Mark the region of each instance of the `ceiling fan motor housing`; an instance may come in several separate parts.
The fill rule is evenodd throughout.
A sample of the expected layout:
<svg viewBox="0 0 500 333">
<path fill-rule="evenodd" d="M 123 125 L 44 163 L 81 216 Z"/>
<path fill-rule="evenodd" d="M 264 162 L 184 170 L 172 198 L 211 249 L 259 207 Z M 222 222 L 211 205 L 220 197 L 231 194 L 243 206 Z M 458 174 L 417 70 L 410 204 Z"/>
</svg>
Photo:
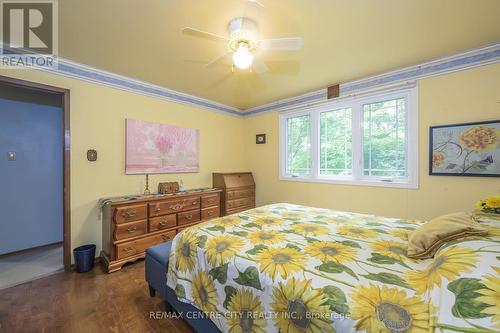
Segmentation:
<svg viewBox="0 0 500 333">
<path fill-rule="evenodd" d="M 256 38 L 257 34 L 257 24 L 252 20 L 248 18 L 244 17 L 239 17 L 229 21 L 228 28 L 230 39 L 228 46 L 232 51 L 236 51 L 240 43 L 246 43 L 249 50 L 255 49 Z"/>
</svg>

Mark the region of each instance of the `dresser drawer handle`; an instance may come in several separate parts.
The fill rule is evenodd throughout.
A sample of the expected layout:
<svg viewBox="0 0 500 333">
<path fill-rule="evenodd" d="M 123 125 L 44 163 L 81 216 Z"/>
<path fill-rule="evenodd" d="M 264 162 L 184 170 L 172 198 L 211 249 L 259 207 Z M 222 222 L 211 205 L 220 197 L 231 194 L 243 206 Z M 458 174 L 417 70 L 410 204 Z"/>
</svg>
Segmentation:
<svg viewBox="0 0 500 333">
<path fill-rule="evenodd" d="M 136 216 L 137 214 L 138 213 L 134 210 L 132 211 L 128 211 L 124 212 L 124 213 L 127 218 L 131 218 Z"/>
<path fill-rule="evenodd" d="M 177 204 L 175 205 L 170 206 L 171 209 L 174 210 L 181 210 L 184 206 L 185 205 Z"/>
<path fill-rule="evenodd" d="M 194 201 L 193 200 L 192 205 L 197 205 L 198 203 L 198 201 Z"/>
<path fill-rule="evenodd" d="M 161 209 L 162 208 L 158 207 L 156 209 L 157 212 L 161 211 Z"/>
<path fill-rule="evenodd" d="M 130 233 L 132 233 L 136 231 L 137 229 L 137 227 L 136 226 L 132 226 L 128 228 L 127 227 L 127 231 Z"/>
<path fill-rule="evenodd" d="M 162 235 L 162 239 L 165 241 L 169 241 L 170 239 L 171 238 L 167 235 Z"/>
<path fill-rule="evenodd" d="M 190 220 L 194 217 L 191 215 L 192 214 L 186 216 L 187 221 L 188 220 Z"/>
<path fill-rule="evenodd" d="M 208 201 L 207 199 L 208 203 L 213 203 L 214 201 L 214 199 L 208 199 Z"/>
<path fill-rule="evenodd" d="M 167 221 L 160 221 L 159 223 L 160 227 L 161 225 L 162 227 L 167 225 Z"/>
<path fill-rule="evenodd" d="M 213 213 L 213 211 L 208 211 L 207 214 L 209 216 L 211 216 Z"/>
<path fill-rule="evenodd" d="M 128 253 L 132 252 L 134 249 L 133 247 L 128 247 L 126 248 L 125 248 L 121 251 Z"/>
</svg>

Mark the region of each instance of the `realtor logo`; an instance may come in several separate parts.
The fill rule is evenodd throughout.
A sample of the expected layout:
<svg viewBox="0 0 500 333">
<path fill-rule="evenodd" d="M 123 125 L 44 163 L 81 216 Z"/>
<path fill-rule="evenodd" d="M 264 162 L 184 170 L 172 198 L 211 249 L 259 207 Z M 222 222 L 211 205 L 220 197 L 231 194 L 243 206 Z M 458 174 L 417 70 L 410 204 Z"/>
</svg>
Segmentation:
<svg viewBox="0 0 500 333">
<path fill-rule="evenodd" d="M 29 1 L 15 0 L 0 0 L 0 14 L 1 22 L 0 26 L 1 30 L 2 44 L 0 44 L 0 66 L 19 67 L 31 67 L 35 66 L 50 67 L 54 67 L 55 57 L 57 53 L 57 0 L 33 0 Z"/>
</svg>

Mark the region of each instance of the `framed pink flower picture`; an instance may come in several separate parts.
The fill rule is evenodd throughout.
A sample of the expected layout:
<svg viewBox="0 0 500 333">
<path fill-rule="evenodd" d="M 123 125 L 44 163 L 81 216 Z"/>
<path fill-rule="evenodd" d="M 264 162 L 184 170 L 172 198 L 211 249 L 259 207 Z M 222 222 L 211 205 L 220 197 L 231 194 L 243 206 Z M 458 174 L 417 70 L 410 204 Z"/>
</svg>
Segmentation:
<svg viewBox="0 0 500 333">
<path fill-rule="evenodd" d="M 430 140 L 429 175 L 479 176 L 500 177 L 500 120 L 482 122 L 437 126 L 430 127 Z"/>
<path fill-rule="evenodd" d="M 172 173 L 190 173 L 199 172 L 199 130 L 197 129 L 179 127 L 165 124 L 155 123 L 131 119 L 126 119 L 126 174 Z"/>
</svg>

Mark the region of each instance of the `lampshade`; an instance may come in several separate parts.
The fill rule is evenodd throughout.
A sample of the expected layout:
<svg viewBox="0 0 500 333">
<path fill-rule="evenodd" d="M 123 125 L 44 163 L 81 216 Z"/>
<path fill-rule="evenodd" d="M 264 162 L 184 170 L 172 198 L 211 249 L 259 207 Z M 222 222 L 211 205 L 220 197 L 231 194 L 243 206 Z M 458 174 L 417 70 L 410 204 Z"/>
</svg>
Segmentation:
<svg viewBox="0 0 500 333">
<path fill-rule="evenodd" d="M 250 67 L 253 61 L 253 55 L 249 50 L 248 45 L 245 43 L 241 43 L 238 45 L 238 49 L 234 53 L 232 57 L 234 65 L 239 68 L 242 69 L 246 69 Z"/>
</svg>

